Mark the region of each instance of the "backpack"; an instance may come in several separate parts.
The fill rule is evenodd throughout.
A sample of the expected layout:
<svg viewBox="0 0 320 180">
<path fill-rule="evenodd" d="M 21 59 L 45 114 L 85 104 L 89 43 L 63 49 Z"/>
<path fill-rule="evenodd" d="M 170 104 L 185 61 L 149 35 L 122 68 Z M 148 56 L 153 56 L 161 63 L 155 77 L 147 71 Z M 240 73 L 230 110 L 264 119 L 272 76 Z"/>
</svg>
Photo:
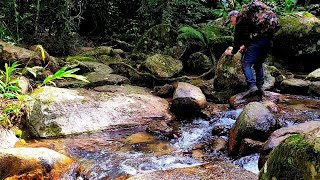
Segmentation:
<svg viewBox="0 0 320 180">
<path fill-rule="evenodd" d="M 258 35 L 272 35 L 277 32 L 280 28 L 277 15 L 271 9 L 271 8 L 259 0 L 252 0 L 254 1 L 250 4 L 242 6 L 242 10 L 240 14 L 240 17 L 247 20 L 252 23 L 253 29 L 253 34 Z"/>
</svg>

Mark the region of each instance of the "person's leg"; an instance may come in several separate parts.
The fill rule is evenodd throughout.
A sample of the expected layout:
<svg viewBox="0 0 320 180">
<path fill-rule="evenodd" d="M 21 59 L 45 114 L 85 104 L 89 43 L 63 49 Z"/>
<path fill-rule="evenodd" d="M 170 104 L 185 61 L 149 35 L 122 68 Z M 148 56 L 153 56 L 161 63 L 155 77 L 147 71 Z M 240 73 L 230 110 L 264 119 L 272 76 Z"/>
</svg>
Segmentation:
<svg viewBox="0 0 320 180">
<path fill-rule="evenodd" d="M 256 86 L 256 82 L 253 71 L 252 66 L 257 62 L 259 57 L 261 53 L 260 51 L 259 44 L 255 43 L 252 43 L 247 49 L 242 62 L 242 69 L 247 82 L 248 87 L 249 89 L 255 86 Z"/>
</svg>

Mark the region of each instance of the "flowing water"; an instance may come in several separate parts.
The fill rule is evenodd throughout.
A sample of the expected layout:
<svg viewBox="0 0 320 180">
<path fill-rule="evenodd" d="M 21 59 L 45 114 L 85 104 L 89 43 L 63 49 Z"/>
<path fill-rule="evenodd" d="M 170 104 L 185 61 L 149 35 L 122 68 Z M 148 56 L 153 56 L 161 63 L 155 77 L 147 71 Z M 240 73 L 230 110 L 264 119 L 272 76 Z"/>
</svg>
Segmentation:
<svg viewBox="0 0 320 180">
<path fill-rule="evenodd" d="M 161 139 L 145 132 L 143 127 L 129 127 L 125 129 L 117 129 L 91 134 L 86 134 L 55 140 L 40 140 L 28 143 L 30 146 L 37 147 L 48 147 L 64 154 L 66 154 L 77 160 L 77 164 L 67 173 L 63 179 L 112 179 L 127 175 L 136 175 L 153 171 L 166 170 L 200 165 L 209 162 L 214 158 L 226 161 L 232 162 L 236 165 L 255 173 L 259 172 L 258 165 L 259 154 L 254 154 L 237 160 L 233 160 L 228 157 L 225 152 L 220 152 L 209 150 L 205 150 L 201 151 L 200 158 L 193 153 L 195 149 L 214 138 L 212 134 L 213 129 L 218 126 L 223 128 L 229 130 L 243 110 L 241 109 L 218 113 L 209 119 L 196 119 L 190 122 L 185 122 L 177 124 L 179 137 L 169 141 Z M 298 96 L 286 96 L 277 104 L 281 109 L 277 116 L 282 120 L 286 126 L 298 123 L 302 120 L 320 120 L 320 100 L 314 98 L 308 99 Z M 227 140 L 227 135 L 219 137 Z"/>
</svg>

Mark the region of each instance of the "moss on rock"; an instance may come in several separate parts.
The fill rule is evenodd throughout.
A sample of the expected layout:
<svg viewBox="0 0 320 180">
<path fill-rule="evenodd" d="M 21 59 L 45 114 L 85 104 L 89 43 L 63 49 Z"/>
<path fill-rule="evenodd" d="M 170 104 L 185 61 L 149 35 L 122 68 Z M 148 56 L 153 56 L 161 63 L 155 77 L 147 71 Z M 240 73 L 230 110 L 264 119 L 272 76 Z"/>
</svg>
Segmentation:
<svg viewBox="0 0 320 180">
<path fill-rule="evenodd" d="M 320 154 L 319 148 L 319 137 L 317 137 L 311 142 L 301 135 L 294 135 L 288 138 L 271 152 L 270 157 L 264 166 L 261 170 L 259 175 L 259 179 L 263 180 L 278 179 L 289 179 L 287 180 L 296 179 L 303 179 L 314 180 L 320 178 Z"/>
</svg>

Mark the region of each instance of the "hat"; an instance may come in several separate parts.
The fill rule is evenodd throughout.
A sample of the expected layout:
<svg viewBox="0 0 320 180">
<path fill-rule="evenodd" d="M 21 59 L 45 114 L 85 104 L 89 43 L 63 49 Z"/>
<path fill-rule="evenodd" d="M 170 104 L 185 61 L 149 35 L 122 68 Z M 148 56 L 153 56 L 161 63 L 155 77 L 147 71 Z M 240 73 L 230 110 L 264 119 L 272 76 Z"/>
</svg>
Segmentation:
<svg viewBox="0 0 320 180">
<path fill-rule="evenodd" d="M 235 16 L 239 14 L 239 11 L 234 10 L 228 13 L 228 18 L 226 22 L 227 23 L 231 22 L 230 21 L 231 17 Z"/>
</svg>

